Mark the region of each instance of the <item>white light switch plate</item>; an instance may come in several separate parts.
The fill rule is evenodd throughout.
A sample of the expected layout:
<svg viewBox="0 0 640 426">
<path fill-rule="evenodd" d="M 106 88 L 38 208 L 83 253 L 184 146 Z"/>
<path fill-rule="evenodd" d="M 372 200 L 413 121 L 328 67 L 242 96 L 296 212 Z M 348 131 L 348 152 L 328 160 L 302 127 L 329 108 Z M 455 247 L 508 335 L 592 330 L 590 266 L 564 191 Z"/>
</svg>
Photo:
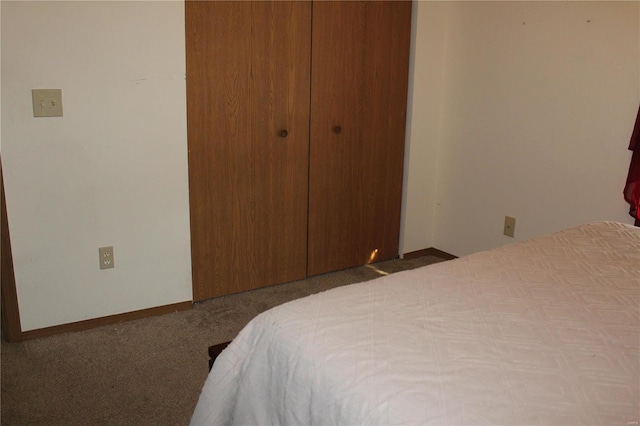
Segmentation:
<svg viewBox="0 0 640 426">
<path fill-rule="evenodd" d="M 32 89 L 33 113 L 35 117 L 63 117 L 62 102 L 62 93 L 61 89 Z"/>
</svg>

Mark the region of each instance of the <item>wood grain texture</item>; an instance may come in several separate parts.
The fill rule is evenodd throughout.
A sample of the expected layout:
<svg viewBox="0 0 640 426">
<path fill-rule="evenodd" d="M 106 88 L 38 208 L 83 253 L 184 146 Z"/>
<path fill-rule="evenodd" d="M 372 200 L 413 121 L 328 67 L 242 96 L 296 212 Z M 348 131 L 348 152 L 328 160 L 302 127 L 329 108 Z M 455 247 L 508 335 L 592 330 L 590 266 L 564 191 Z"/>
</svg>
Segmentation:
<svg viewBox="0 0 640 426">
<path fill-rule="evenodd" d="M 311 6 L 309 2 L 259 2 L 187 1 L 186 5 L 187 101 L 192 258 L 194 301 L 299 279 L 306 276 L 306 247 L 307 213 Z M 282 129 L 287 131 L 287 137 L 280 136 Z"/>
<path fill-rule="evenodd" d="M 14 270 L 7 213 L 2 168 L 0 164 L 1 206 L 1 263 L 0 267 L 1 271 L 1 291 L 2 329 L 3 335 L 8 342 L 17 342 L 22 340 L 22 334 Z"/>
<path fill-rule="evenodd" d="M 397 1 L 381 2 L 313 2 L 312 75 L 309 200 L 308 274 L 312 275 L 396 257 L 398 253 L 406 113 L 411 15 L 411 3 Z M 335 133 L 334 127 L 340 125 L 343 132 Z"/>
</svg>

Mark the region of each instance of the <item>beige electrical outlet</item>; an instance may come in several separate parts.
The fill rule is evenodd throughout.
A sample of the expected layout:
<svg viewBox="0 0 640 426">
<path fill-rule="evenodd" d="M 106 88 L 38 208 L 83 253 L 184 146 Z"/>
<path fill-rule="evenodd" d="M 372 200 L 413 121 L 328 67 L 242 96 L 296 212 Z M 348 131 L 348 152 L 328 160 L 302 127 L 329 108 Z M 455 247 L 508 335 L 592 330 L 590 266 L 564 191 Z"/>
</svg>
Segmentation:
<svg viewBox="0 0 640 426">
<path fill-rule="evenodd" d="M 505 215 L 504 228 L 504 232 L 503 230 L 504 235 L 511 237 L 514 237 L 516 220 L 514 217 L 506 216 Z"/>
<path fill-rule="evenodd" d="M 106 247 L 99 248 L 100 269 L 107 269 L 114 268 L 114 262 L 113 247 L 112 246 Z"/>
<path fill-rule="evenodd" d="M 34 117 L 63 117 L 62 102 L 62 96 L 61 89 L 32 89 L 32 93 L 33 111 Z"/>
</svg>

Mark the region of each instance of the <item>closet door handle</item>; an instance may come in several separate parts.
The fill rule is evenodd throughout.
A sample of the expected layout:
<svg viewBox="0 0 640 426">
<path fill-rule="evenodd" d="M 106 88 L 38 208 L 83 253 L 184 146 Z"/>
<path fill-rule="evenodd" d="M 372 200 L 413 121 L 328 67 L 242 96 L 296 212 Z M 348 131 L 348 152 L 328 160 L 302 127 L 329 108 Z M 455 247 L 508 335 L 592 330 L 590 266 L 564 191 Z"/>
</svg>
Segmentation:
<svg viewBox="0 0 640 426">
<path fill-rule="evenodd" d="M 339 125 L 338 125 L 333 128 L 335 129 L 333 129 L 336 134 L 340 134 L 342 131 L 342 127 Z"/>
<path fill-rule="evenodd" d="M 288 131 L 286 129 L 282 129 L 279 133 L 279 136 L 283 138 L 286 138 L 288 135 Z"/>
</svg>

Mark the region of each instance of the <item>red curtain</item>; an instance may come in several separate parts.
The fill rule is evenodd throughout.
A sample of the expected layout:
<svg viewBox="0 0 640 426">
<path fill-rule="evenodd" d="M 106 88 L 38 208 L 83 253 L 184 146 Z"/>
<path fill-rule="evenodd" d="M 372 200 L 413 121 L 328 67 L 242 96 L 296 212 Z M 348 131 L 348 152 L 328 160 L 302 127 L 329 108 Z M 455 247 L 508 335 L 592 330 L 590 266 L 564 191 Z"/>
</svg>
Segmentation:
<svg viewBox="0 0 640 426">
<path fill-rule="evenodd" d="M 635 218 L 635 225 L 640 227 L 640 139 L 640 107 L 639 109 L 630 143 L 629 148 L 633 153 L 624 191 L 624 198 L 630 205 L 630 215 Z"/>
</svg>

